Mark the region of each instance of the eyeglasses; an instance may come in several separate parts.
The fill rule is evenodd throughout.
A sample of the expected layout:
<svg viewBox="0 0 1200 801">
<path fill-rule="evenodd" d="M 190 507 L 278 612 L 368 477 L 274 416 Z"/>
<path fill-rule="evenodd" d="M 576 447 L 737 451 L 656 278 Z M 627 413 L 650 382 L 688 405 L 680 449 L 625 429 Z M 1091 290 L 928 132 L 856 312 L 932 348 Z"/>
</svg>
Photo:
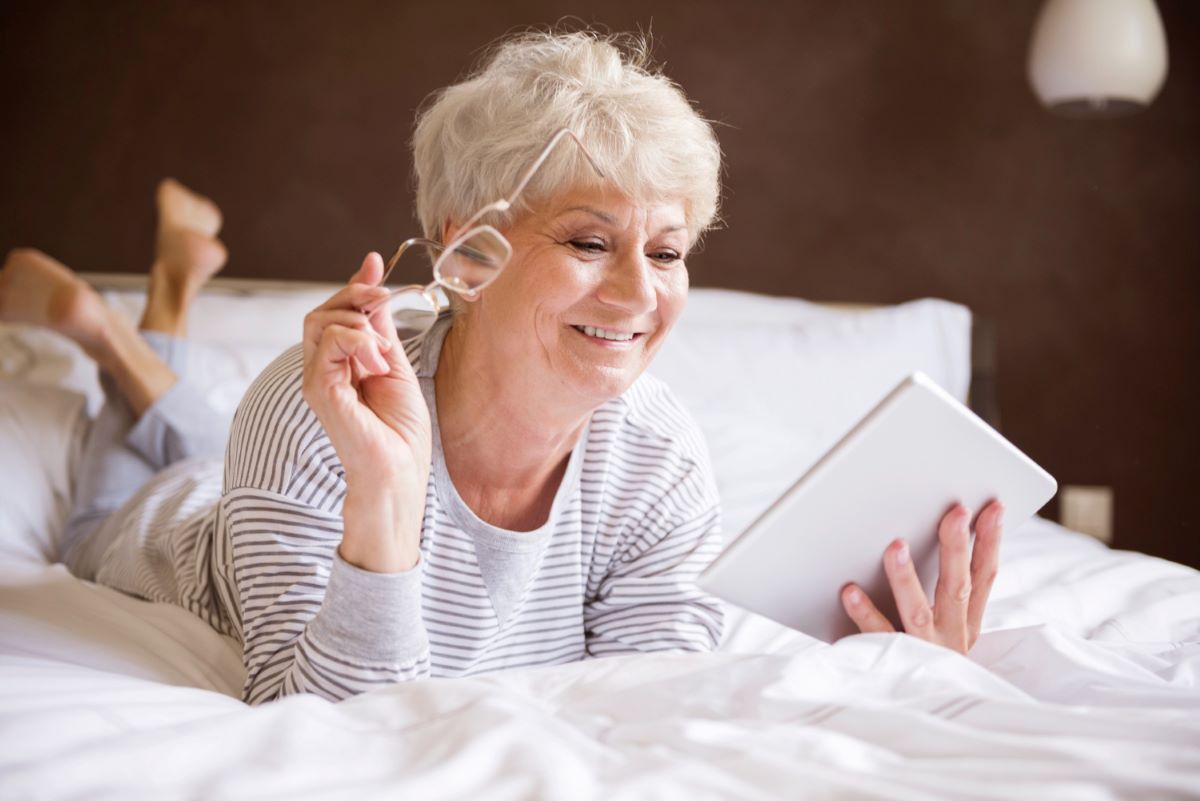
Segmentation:
<svg viewBox="0 0 1200 801">
<path fill-rule="evenodd" d="M 484 206 L 463 224 L 458 235 L 445 245 L 423 238 L 412 238 L 403 242 L 388 261 L 381 284 L 385 282 L 404 254 L 410 251 L 423 251 L 432 263 L 434 281 L 426 285 L 407 285 L 394 290 L 386 297 L 361 310 L 370 315 L 383 306 L 388 306 L 400 340 L 405 341 L 419 336 L 429 329 L 448 305 L 442 301 L 440 289 L 472 298 L 497 278 L 511 259 L 513 246 L 494 226 L 479 223 L 486 214 L 509 210 L 560 141 L 567 137 L 575 141 L 598 176 L 603 179 L 605 175 L 580 139 L 571 129 L 565 127 L 556 131 L 510 195 Z"/>
</svg>

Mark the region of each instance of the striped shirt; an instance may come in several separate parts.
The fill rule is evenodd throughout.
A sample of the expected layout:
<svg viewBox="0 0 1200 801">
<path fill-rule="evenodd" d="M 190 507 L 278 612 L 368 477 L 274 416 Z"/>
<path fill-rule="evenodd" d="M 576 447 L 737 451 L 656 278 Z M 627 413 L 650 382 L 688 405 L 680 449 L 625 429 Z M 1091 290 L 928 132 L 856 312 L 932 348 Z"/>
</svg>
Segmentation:
<svg viewBox="0 0 1200 801">
<path fill-rule="evenodd" d="M 625 393 L 596 410 L 572 453 L 546 523 L 534 531 L 512 533 L 477 518 L 453 487 L 441 451 L 432 378 L 450 318 L 444 318 L 421 341 L 407 346 L 433 420 L 433 456 L 417 567 L 402 573 L 372 573 L 347 564 L 338 554 L 346 483 L 334 447 L 301 395 L 302 351 L 298 345 L 279 356 L 251 385 L 234 418 L 221 484 L 218 463 L 183 463 L 171 466 L 140 492 L 122 536 L 109 551 L 97 580 L 144 597 L 181 604 L 243 643 L 246 677 L 243 699 L 253 704 L 307 691 L 336 701 L 382 685 L 428 677 L 456 677 L 515 667 L 573 662 L 587 657 L 664 650 L 701 651 L 717 647 L 724 618 L 719 602 L 696 588 L 696 576 L 720 551 L 718 500 L 707 451 L 698 428 L 661 382 L 644 374 Z"/>
</svg>

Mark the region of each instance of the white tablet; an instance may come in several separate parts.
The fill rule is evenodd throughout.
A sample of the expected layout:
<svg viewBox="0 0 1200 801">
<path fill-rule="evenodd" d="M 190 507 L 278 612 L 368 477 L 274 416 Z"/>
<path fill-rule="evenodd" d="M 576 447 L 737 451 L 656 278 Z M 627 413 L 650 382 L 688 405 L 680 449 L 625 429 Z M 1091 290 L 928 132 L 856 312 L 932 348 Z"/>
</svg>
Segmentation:
<svg viewBox="0 0 1200 801">
<path fill-rule="evenodd" d="M 937 578 L 937 529 L 942 516 L 958 501 L 972 511 L 972 531 L 979 512 L 994 498 L 1006 504 L 1004 526 L 1008 532 L 1023 524 L 1056 493 L 1055 479 L 930 379 L 918 372 L 905 379 L 729 546 L 699 579 L 700 586 L 732 603 L 828 642 L 859 631 L 841 606 L 840 591 L 849 580 L 859 584 L 894 625 L 898 624 L 895 603 L 881 563 L 885 547 L 898 536 L 908 540 L 914 563 L 930 598 Z"/>
</svg>

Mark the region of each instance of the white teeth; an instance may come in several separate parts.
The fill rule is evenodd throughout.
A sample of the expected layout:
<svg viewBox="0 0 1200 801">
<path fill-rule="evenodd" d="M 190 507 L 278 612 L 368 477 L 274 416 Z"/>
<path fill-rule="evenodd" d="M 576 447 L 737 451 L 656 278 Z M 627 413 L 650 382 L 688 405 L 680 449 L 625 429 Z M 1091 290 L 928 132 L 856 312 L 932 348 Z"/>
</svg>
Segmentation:
<svg viewBox="0 0 1200 801">
<path fill-rule="evenodd" d="M 577 326 L 577 328 L 589 336 L 615 341 L 628 341 L 634 338 L 633 333 L 611 331 L 591 326 Z"/>
</svg>

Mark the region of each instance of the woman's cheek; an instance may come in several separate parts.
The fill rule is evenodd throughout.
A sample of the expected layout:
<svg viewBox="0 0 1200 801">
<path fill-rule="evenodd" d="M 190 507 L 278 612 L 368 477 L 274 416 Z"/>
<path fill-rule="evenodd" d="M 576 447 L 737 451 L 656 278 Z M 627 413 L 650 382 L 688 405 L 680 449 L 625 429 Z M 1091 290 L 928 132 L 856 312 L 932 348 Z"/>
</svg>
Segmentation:
<svg viewBox="0 0 1200 801">
<path fill-rule="evenodd" d="M 686 268 L 680 268 L 669 271 L 660 294 L 660 306 L 665 323 L 672 324 L 681 314 L 686 305 L 689 282 Z"/>
</svg>

